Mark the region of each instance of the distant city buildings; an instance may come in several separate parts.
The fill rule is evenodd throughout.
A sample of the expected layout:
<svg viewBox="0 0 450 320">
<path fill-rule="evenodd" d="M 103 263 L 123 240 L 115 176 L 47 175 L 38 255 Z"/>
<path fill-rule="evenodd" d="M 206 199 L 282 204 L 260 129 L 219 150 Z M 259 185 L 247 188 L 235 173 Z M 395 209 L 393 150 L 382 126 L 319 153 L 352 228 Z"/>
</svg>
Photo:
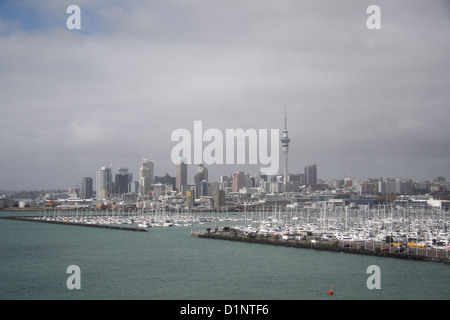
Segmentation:
<svg viewBox="0 0 450 320">
<path fill-rule="evenodd" d="M 175 189 L 176 185 L 176 178 L 169 175 L 170 174 L 165 173 L 165 174 L 163 177 L 155 176 L 155 184 L 160 183 L 165 185 L 169 185 L 173 188 L 171 189 Z"/>
<path fill-rule="evenodd" d="M 235 192 L 239 192 L 240 189 L 244 187 L 245 187 L 246 177 L 245 172 L 239 171 L 233 174 L 232 187 L 232 191 Z"/>
<path fill-rule="evenodd" d="M 208 171 L 208 169 L 201 164 L 199 164 L 197 168 L 197 172 L 194 177 L 194 182 L 196 186 L 196 194 L 199 196 L 206 196 L 207 194 Z"/>
<path fill-rule="evenodd" d="M 130 184 L 132 181 L 132 174 L 128 172 L 128 168 L 120 168 L 119 167 L 118 172 L 115 176 L 115 181 L 114 185 L 115 189 L 115 193 L 119 195 L 124 194 L 130 192 Z"/>
<path fill-rule="evenodd" d="M 263 210 L 267 208 L 320 208 L 325 204 L 329 209 L 338 206 L 366 206 L 387 205 L 398 207 L 450 209 L 450 183 L 443 177 L 437 177 L 430 181 L 415 181 L 405 178 L 382 178 L 356 179 L 347 177 L 328 180 L 317 179 L 317 165 L 306 165 L 304 173 L 289 174 L 286 183 L 283 174 L 271 176 L 253 176 L 243 171 L 238 171 L 228 176 L 223 175 L 216 181 L 210 181 L 208 169 L 200 164 L 192 182 L 187 180 L 187 165 L 181 162 L 176 167 L 178 177 L 173 177 L 166 173 L 163 177 L 154 177 L 154 182 L 148 187 L 146 180 L 132 181 L 132 175 L 127 168 L 119 168 L 117 173 L 113 173 L 111 167 L 102 167 L 97 171 L 94 190 L 94 180 L 90 177 L 84 177 L 80 184 L 65 191 L 51 192 L 19 192 L 4 194 L 0 197 L 3 207 L 19 206 L 19 207 L 39 205 L 52 206 L 59 204 L 63 206 L 91 205 L 95 203 L 98 208 L 103 208 L 108 203 L 117 206 L 129 206 L 133 208 L 155 209 L 161 206 L 160 210 L 225 210 Z M 154 161 L 143 161 L 139 177 L 151 180 L 154 165 Z M 174 190 L 177 183 L 182 191 Z M 141 194 L 141 190 L 146 190 L 146 194 Z"/>
<path fill-rule="evenodd" d="M 313 165 L 309 165 L 305 166 L 304 170 L 304 174 L 305 184 L 309 186 L 313 186 L 317 185 L 317 167 L 314 163 Z"/>
<path fill-rule="evenodd" d="M 225 206 L 225 191 L 222 189 L 216 189 L 215 191 L 214 189 L 213 199 L 214 207 L 216 208 L 220 208 Z"/>
<path fill-rule="evenodd" d="M 139 172 L 139 181 L 133 181 L 133 177 L 127 168 L 119 168 L 113 179 L 112 167 L 102 167 L 97 172 L 95 182 L 95 195 L 93 191 L 93 179 L 87 176 L 82 179 L 81 185 L 70 189 L 69 198 L 76 197 L 79 189 L 79 196 L 83 199 L 95 198 L 99 200 L 110 199 L 133 202 L 140 208 L 154 207 L 163 202 L 170 207 L 180 210 L 187 207 L 224 209 L 229 207 L 250 206 L 289 206 L 294 207 L 306 205 L 313 206 L 317 202 L 325 201 L 329 205 L 373 205 L 390 201 L 393 195 L 398 197 L 395 204 L 403 206 L 407 205 L 416 206 L 424 205 L 439 206 L 439 202 L 433 202 L 427 194 L 446 193 L 450 190 L 450 183 L 442 176 L 437 177 L 432 181 L 417 181 L 401 178 L 373 178 L 360 180 L 346 177 L 325 181 L 318 178 L 318 164 L 305 165 L 303 173 L 289 173 L 288 158 L 290 140 L 287 127 L 287 114 L 285 110 L 283 134 L 281 140 L 283 151 L 283 171 L 272 176 L 263 175 L 253 176 L 243 171 L 238 171 L 228 175 L 221 175 L 218 181 L 211 181 L 208 169 L 203 164 L 199 164 L 192 180 L 188 181 L 188 164 L 181 158 L 175 166 L 175 178 L 166 173 L 162 176 L 155 176 L 155 164 L 153 160 L 143 159 Z M 445 205 L 450 208 L 450 196 Z M 426 194 L 425 198 L 419 197 Z"/>
<path fill-rule="evenodd" d="M 93 198 L 93 179 L 90 177 L 85 177 L 82 179 L 81 190 L 81 194 L 80 198 L 85 199 L 89 199 Z"/>
<path fill-rule="evenodd" d="M 113 192 L 113 184 L 111 168 L 109 167 L 101 167 L 101 169 L 97 171 L 96 180 L 96 197 L 102 199 L 108 198 Z"/>
<path fill-rule="evenodd" d="M 140 168 L 139 173 L 139 187 L 141 196 L 148 196 L 150 193 L 152 189 L 151 189 L 154 182 L 154 161 L 146 159 L 143 159 L 143 162 Z"/>
<path fill-rule="evenodd" d="M 182 192 L 182 194 L 185 190 L 186 185 L 187 187 L 187 165 L 183 160 L 179 160 L 181 161 L 176 165 L 176 189 L 179 193 Z"/>
</svg>

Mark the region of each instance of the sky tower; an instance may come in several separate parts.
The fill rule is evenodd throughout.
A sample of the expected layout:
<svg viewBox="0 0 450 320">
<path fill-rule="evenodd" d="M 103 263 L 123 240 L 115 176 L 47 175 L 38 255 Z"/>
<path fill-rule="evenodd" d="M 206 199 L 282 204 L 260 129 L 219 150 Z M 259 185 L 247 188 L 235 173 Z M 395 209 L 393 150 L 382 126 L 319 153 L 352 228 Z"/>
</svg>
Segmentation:
<svg viewBox="0 0 450 320">
<path fill-rule="evenodd" d="M 287 117 L 286 106 L 285 109 L 285 126 L 283 130 L 283 136 L 281 140 L 283 149 L 284 159 L 285 160 L 284 165 L 284 183 L 285 185 L 288 180 L 288 151 L 290 139 L 288 138 L 287 121 Z"/>
</svg>

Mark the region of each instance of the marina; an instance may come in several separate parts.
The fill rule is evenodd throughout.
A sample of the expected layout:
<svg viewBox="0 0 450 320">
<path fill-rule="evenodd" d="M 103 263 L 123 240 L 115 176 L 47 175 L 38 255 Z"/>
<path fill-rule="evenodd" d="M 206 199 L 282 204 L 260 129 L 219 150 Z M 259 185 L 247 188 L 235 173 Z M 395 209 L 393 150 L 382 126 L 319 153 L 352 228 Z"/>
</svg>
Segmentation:
<svg viewBox="0 0 450 320">
<path fill-rule="evenodd" d="M 217 219 L 211 213 L 210 218 L 185 227 L 150 227 L 149 232 L 128 232 L 117 230 L 86 227 L 72 227 L 60 224 L 27 222 L 0 218 L 1 252 L 0 268 L 2 272 L 0 284 L 0 299 L 125 299 L 172 300 L 185 299 L 196 300 L 227 299 L 250 300 L 348 299 L 448 299 L 450 295 L 449 287 L 450 271 L 448 265 L 407 260 L 381 258 L 377 256 L 349 254 L 345 251 L 307 250 L 290 247 L 205 239 L 191 236 L 203 233 L 209 228 L 211 232 L 244 225 L 244 216 L 236 215 L 228 221 Z M 79 265 L 81 274 L 81 290 L 70 290 L 65 286 L 69 275 L 65 272 L 69 265 Z M 371 265 L 378 265 L 381 270 L 381 290 L 369 290 L 366 286 L 368 275 L 365 270 Z M 331 285 L 333 290 L 333 296 L 327 294 Z M 31 217 L 39 212 L 28 212 Z M 287 241 L 280 238 L 280 243 Z"/>
<path fill-rule="evenodd" d="M 417 208 L 406 208 L 398 206 L 378 206 L 374 208 L 340 207 L 328 208 L 325 202 L 320 208 L 278 208 L 278 210 L 255 210 L 239 212 L 230 212 L 194 211 L 176 212 L 161 210 L 110 211 L 106 210 L 42 210 L 29 215 L 6 216 L 5 219 L 39 222 L 145 232 L 154 227 L 201 227 L 200 237 L 230 239 L 233 235 L 244 241 L 256 243 L 277 244 L 283 243 L 287 245 L 305 248 L 336 250 L 341 251 L 346 250 L 353 253 L 370 254 L 377 253 L 377 255 L 406 258 L 448 263 L 450 246 L 449 221 L 448 212 L 444 210 Z M 218 229 L 218 224 L 226 226 Z"/>
</svg>

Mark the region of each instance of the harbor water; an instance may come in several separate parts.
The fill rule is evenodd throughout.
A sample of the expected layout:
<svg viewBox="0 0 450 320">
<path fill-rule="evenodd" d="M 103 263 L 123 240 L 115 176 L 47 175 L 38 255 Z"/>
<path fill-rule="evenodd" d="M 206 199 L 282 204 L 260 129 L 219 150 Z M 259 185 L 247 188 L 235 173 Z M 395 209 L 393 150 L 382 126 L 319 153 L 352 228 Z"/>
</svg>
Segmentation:
<svg viewBox="0 0 450 320">
<path fill-rule="evenodd" d="M 446 300 L 450 298 L 450 266 L 442 264 L 294 248 L 197 238 L 191 237 L 191 233 L 215 227 L 213 223 L 183 227 L 150 227 L 147 232 L 137 232 L 8 220 L 0 219 L 0 299 L 64 299 L 139 299 L 162 300 L 281 300 L 338 299 L 348 300 L 383 299 L 431 299 Z M 71 275 L 66 269 L 74 264 L 80 268 L 80 289 L 69 289 L 66 282 Z M 380 268 L 380 289 L 368 289 L 367 281 L 371 274 L 367 272 L 368 267 L 374 265 Z M 331 296 L 327 294 L 331 285 L 335 293 Z M 220 226 L 229 225 L 229 222 L 220 222 Z"/>
</svg>

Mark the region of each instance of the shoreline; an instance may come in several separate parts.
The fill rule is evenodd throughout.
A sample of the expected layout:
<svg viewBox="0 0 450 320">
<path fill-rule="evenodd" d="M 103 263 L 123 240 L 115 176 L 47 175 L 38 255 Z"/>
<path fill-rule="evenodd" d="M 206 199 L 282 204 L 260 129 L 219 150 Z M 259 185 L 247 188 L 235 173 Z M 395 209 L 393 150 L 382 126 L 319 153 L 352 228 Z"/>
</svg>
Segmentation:
<svg viewBox="0 0 450 320">
<path fill-rule="evenodd" d="M 429 255 L 417 254 L 410 254 L 403 252 L 393 252 L 363 248 L 344 247 L 341 242 L 335 241 L 321 241 L 317 243 L 313 243 L 309 240 L 294 240 L 274 239 L 273 237 L 261 238 L 248 236 L 230 232 L 230 233 L 213 234 L 211 233 L 192 233 L 191 236 L 199 238 L 232 241 L 268 245 L 289 247 L 303 249 L 310 249 L 322 251 L 339 252 L 363 255 L 410 260 L 416 261 L 440 263 L 443 264 L 450 265 L 450 258 L 438 257 Z"/>
</svg>

